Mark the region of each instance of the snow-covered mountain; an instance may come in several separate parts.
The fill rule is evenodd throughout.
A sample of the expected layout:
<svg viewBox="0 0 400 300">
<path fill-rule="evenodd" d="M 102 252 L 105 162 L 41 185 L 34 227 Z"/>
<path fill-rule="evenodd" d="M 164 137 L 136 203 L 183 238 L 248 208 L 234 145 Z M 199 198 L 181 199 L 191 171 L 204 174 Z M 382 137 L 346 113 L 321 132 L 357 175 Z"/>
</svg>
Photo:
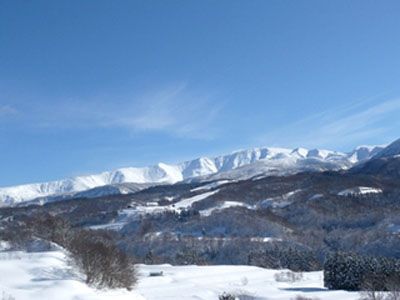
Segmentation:
<svg viewBox="0 0 400 300">
<path fill-rule="evenodd" d="M 349 153 L 344 153 L 328 150 L 314 149 L 310 150 L 303 148 L 290 149 L 282 148 L 259 148 L 237 151 L 230 154 L 211 158 L 204 157 L 174 165 L 160 163 L 154 166 L 141 168 L 129 167 L 93 175 L 75 177 L 57 181 L 21 185 L 17 186 L 0 188 L 0 204 L 9 205 L 44 197 L 65 196 L 71 196 L 77 193 L 94 189 L 94 195 L 108 195 L 110 190 L 115 194 L 115 190 L 105 186 L 127 183 L 148 184 L 170 184 L 195 178 L 213 178 L 223 177 L 246 178 L 256 175 L 283 174 L 312 170 L 316 171 L 348 168 L 360 161 L 365 160 L 383 149 L 380 147 L 361 146 Z"/>
<path fill-rule="evenodd" d="M 374 146 L 362 145 L 364 146 L 359 146 L 354 149 L 349 155 L 350 155 L 350 160 L 354 162 L 354 163 L 367 160 L 373 157 L 374 157 L 384 150 L 387 146 L 387 145 Z"/>
<path fill-rule="evenodd" d="M 351 173 L 359 173 L 371 175 L 387 177 L 396 178 L 400 178 L 400 138 L 390 144 L 371 158 L 360 163 L 356 165 L 351 169 Z"/>
<path fill-rule="evenodd" d="M 158 184 L 156 183 L 136 183 L 127 182 L 123 183 L 113 184 L 104 185 L 88 189 L 81 191 L 68 193 L 58 194 L 54 194 L 46 196 L 36 197 L 32 200 L 28 200 L 17 203 L 22 206 L 33 205 L 33 204 L 42 205 L 46 203 L 59 201 L 66 200 L 74 198 L 95 198 L 105 196 L 131 194 Z"/>
<path fill-rule="evenodd" d="M 400 155 L 400 139 L 397 139 L 397 140 L 393 142 L 386 147 L 381 151 L 374 156 L 374 158 L 378 158 L 391 157 Z"/>
</svg>

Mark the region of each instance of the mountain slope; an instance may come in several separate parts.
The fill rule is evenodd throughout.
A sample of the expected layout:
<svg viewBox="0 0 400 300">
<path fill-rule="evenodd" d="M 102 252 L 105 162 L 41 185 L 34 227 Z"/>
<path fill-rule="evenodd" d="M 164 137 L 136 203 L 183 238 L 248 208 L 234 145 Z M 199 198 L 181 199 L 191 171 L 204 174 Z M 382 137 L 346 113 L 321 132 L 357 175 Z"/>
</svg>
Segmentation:
<svg viewBox="0 0 400 300">
<path fill-rule="evenodd" d="M 347 168 L 358 162 L 369 158 L 378 151 L 380 147 L 359 147 L 349 153 L 344 153 L 326 150 L 315 149 L 309 150 L 302 148 L 293 149 L 279 148 L 257 148 L 239 151 L 226 155 L 212 158 L 204 157 L 174 165 L 160 163 L 154 166 L 139 168 L 130 167 L 88 176 L 82 176 L 56 181 L 0 188 L 0 204 L 9 205 L 42 197 L 67 196 L 73 196 L 77 193 L 105 186 L 126 183 L 149 184 L 171 184 L 193 178 L 221 177 L 246 178 L 256 175 L 282 175 L 294 172 L 332 170 Z M 110 193 L 115 193 L 115 189 L 105 188 L 96 190 L 96 196 Z"/>
<path fill-rule="evenodd" d="M 353 167 L 349 172 L 360 174 L 365 174 L 379 176 L 395 178 L 400 178 L 400 139 L 398 139 L 372 156 L 372 158 L 361 163 Z"/>
<path fill-rule="evenodd" d="M 393 156 L 400 155 L 400 139 L 397 139 L 397 140 L 393 142 L 373 156 L 375 158 L 391 157 Z"/>
<path fill-rule="evenodd" d="M 354 174 L 362 174 L 387 177 L 399 179 L 400 177 L 400 157 L 377 157 L 379 158 L 374 158 L 352 168 L 350 172 Z"/>
</svg>

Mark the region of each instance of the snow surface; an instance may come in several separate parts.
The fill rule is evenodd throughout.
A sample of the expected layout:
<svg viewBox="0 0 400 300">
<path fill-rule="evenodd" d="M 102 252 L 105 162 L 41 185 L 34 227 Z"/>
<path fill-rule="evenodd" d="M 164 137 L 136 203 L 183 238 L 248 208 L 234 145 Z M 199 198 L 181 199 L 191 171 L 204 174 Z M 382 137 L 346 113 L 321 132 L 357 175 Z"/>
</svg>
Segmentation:
<svg viewBox="0 0 400 300">
<path fill-rule="evenodd" d="M 282 271 L 248 266 L 181 266 L 159 265 L 138 265 L 139 282 L 132 292 L 120 289 L 114 290 L 95 290 L 84 283 L 83 277 L 67 263 L 67 258 L 62 251 L 31 253 L 12 251 L 14 252 L 0 252 L 0 294 L 6 297 L 12 296 L 17 300 L 126 300 L 137 300 L 141 299 L 154 300 L 164 299 L 179 300 L 215 300 L 224 292 L 251 295 L 260 299 L 281 299 L 289 300 L 301 295 L 313 298 L 317 297 L 322 300 L 352 300 L 359 299 L 359 294 L 343 291 L 328 291 L 323 286 L 323 277 L 322 272 L 314 272 L 304 273 L 302 280 L 292 283 L 275 281 L 274 275 Z M 149 273 L 163 271 L 163 276 L 150 277 Z"/>
<path fill-rule="evenodd" d="M 60 251 L 30 253 L 13 251 L 11 252 L 0 252 L 0 294 L 5 299 L 13 297 L 17 300 L 107 300 L 134 300 L 145 299 L 136 292 L 130 292 L 121 289 L 109 291 L 101 291 L 93 289 L 85 284 L 82 276 L 67 264 L 67 259 L 64 253 Z"/>
<path fill-rule="evenodd" d="M 338 193 L 339 196 L 362 195 L 373 194 L 378 194 L 383 192 L 382 189 L 371 187 L 365 187 L 359 186 L 361 187 L 355 187 L 343 190 Z"/>
<path fill-rule="evenodd" d="M 287 193 L 280 196 L 275 197 L 266 199 L 259 202 L 258 206 L 265 208 L 271 207 L 272 208 L 283 208 L 289 205 L 293 202 L 293 197 L 297 194 L 303 190 L 300 189 L 296 189 L 298 190 L 291 191 Z"/>
<path fill-rule="evenodd" d="M 214 300 L 223 292 L 254 296 L 257 299 L 269 299 L 273 300 L 277 299 L 286 300 L 294 299 L 297 295 L 301 295 L 314 298 L 317 297 L 322 300 L 348 300 L 359 299 L 359 294 L 342 291 L 328 291 L 323 286 L 323 277 L 322 272 L 314 272 L 304 273 L 304 277 L 301 281 L 293 283 L 279 282 L 275 282 L 274 275 L 280 271 L 248 266 L 176 266 L 164 265 L 158 266 L 140 265 L 140 272 L 141 278 L 137 290 L 141 294 L 148 300 L 169 299 L 176 299 L 187 300 L 191 299 Z M 163 271 L 164 276 L 160 277 L 149 277 L 148 273 L 158 271 Z"/>
<path fill-rule="evenodd" d="M 374 158 L 381 158 L 395 156 L 400 154 L 400 139 L 398 139 L 390 144 L 381 151 L 374 156 Z"/>
<path fill-rule="evenodd" d="M 400 224 L 389 224 L 387 230 L 388 228 L 388 231 L 394 234 L 399 234 L 400 232 Z"/>
<path fill-rule="evenodd" d="M 208 192 L 198 195 L 188 198 L 183 199 L 174 204 L 170 205 L 169 207 L 170 209 L 174 209 L 178 211 L 184 209 L 188 208 L 194 203 L 205 199 L 219 192 L 218 188 L 217 190 L 212 191 Z"/>
<path fill-rule="evenodd" d="M 363 145 L 355 148 L 352 153 L 349 154 L 349 159 L 353 162 L 355 163 L 366 160 L 373 157 L 384 150 L 387 145 L 372 146 L 370 145 Z"/>
<path fill-rule="evenodd" d="M 208 216 L 212 214 L 213 212 L 217 210 L 221 210 L 232 207 L 237 207 L 237 206 L 241 207 L 245 207 L 249 209 L 253 208 L 252 207 L 244 203 L 235 201 L 224 201 L 223 203 L 213 207 L 203 210 L 200 211 L 200 215 L 204 216 Z"/>
<path fill-rule="evenodd" d="M 317 194 L 315 194 L 308 199 L 310 200 L 316 200 L 324 197 L 324 195 L 319 193 Z"/>
<path fill-rule="evenodd" d="M 317 149 L 308 150 L 304 148 L 289 149 L 283 148 L 259 148 L 237 151 L 227 155 L 210 158 L 204 157 L 174 165 L 160 163 L 154 166 L 141 168 L 129 167 L 87 176 L 80 176 L 57 181 L 21 185 L 17 186 L 0 188 L 0 205 L 10 205 L 31 200 L 42 197 L 69 195 L 99 187 L 124 183 L 153 184 L 170 184 L 193 178 L 204 177 L 219 174 L 225 176 L 228 171 L 240 170 L 231 174 L 232 177 L 240 178 L 263 174 L 283 174 L 294 172 L 312 170 L 333 170 L 347 168 L 362 160 L 368 159 L 381 148 L 364 146 L 356 149 L 349 153 L 343 153 L 334 151 Z M 109 193 L 109 189 L 95 191 L 100 195 Z M 243 168 L 252 164 L 252 168 Z"/>
<path fill-rule="evenodd" d="M 221 185 L 223 185 L 227 183 L 235 182 L 236 181 L 226 180 L 217 180 L 219 181 L 212 182 L 198 187 L 191 190 L 191 192 L 206 190 L 214 189 L 215 188 Z"/>
</svg>

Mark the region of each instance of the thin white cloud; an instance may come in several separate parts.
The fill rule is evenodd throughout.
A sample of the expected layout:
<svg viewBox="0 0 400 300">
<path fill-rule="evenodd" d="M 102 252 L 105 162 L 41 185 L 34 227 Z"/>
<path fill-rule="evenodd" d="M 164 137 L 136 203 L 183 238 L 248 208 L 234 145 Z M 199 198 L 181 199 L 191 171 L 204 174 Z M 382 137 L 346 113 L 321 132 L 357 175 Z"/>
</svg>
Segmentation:
<svg viewBox="0 0 400 300">
<path fill-rule="evenodd" d="M 325 125 L 320 129 L 321 132 L 326 133 L 330 135 L 346 135 L 363 134 L 363 132 L 368 131 L 368 127 L 375 124 L 385 118 L 389 114 L 400 111 L 400 99 L 395 99 L 397 100 L 392 100 L 381 103 L 365 109 L 362 111 L 354 113 L 351 115 L 344 117 L 332 122 Z"/>
<path fill-rule="evenodd" d="M 400 99 L 391 99 L 372 104 L 368 101 L 363 102 L 351 103 L 341 109 L 328 111 L 316 114 L 289 124 L 260 138 L 263 142 L 273 141 L 274 144 L 291 145 L 302 145 L 310 147 L 340 147 L 353 146 L 359 143 L 363 143 L 367 140 L 379 140 L 386 136 L 387 141 L 396 137 L 391 135 L 399 127 L 400 103 Z"/>
<path fill-rule="evenodd" d="M 149 94 L 141 98 L 124 113 L 113 116 L 112 121 L 108 126 L 119 126 L 142 131 L 157 131 L 166 132 L 178 136 L 205 139 L 215 138 L 216 130 L 213 126 L 216 119 L 222 107 L 213 103 L 210 96 L 194 93 L 188 90 L 185 85 L 179 85 L 153 94 Z"/>
<path fill-rule="evenodd" d="M 57 105 L 35 108 L 34 113 L 37 120 L 36 124 L 42 127 L 96 127 L 121 128 L 136 132 L 162 132 L 174 136 L 199 139 L 213 139 L 217 134 L 215 122 L 222 107 L 220 104 L 214 104 L 210 95 L 192 91 L 184 84 L 179 84 L 154 92 L 150 92 L 143 95 L 128 95 L 98 96 L 84 101 L 80 100 L 57 101 Z"/>
<path fill-rule="evenodd" d="M 1 105 L 0 103 L 0 116 L 2 117 L 6 116 L 15 115 L 17 114 L 17 110 L 13 107 L 9 105 Z"/>
</svg>

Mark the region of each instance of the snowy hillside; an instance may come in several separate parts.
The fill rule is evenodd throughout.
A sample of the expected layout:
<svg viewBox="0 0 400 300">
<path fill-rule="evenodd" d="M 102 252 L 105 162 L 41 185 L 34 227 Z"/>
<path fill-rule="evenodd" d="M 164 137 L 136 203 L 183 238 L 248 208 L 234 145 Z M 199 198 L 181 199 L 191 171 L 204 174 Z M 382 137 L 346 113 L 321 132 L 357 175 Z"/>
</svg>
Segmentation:
<svg viewBox="0 0 400 300">
<path fill-rule="evenodd" d="M 67 263 L 67 259 L 64 253 L 59 251 L 29 253 L 18 251 L 0 252 L 0 273 L 8 276 L 0 276 L 0 295 L 5 299 L 29 300 L 44 299 L 73 300 L 123 300 L 127 299 L 138 300 L 178 299 L 183 300 L 195 299 L 214 300 L 224 292 L 243 296 L 254 296 L 246 299 L 294 299 L 299 295 L 325 300 L 333 299 L 350 300 L 359 298 L 358 294 L 341 291 L 329 291 L 323 288 L 323 281 L 322 272 L 314 272 L 306 273 L 296 282 L 277 281 L 275 277 L 280 271 L 248 266 L 200 266 L 138 265 L 139 282 L 132 292 L 120 289 L 114 290 L 95 290 L 85 284 L 83 278 Z M 163 276 L 149 277 L 150 272 L 163 272 Z"/>
<path fill-rule="evenodd" d="M 284 174 L 310 170 L 315 171 L 348 168 L 358 162 L 369 158 L 382 148 L 378 147 L 368 147 L 362 146 L 349 153 L 344 153 L 317 149 L 309 150 L 302 148 L 293 149 L 277 148 L 260 148 L 238 151 L 231 154 L 212 158 L 204 157 L 174 165 L 160 163 L 154 166 L 140 168 L 130 167 L 88 176 L 81 176 L 57 181 L 0 188 L 0 204 L 9 205 L 42 197 L 75 195 L 77 193 L 100 187 L 125 183 L 150 184 L 170 184 L 193 178 L 203 178 L 209 176 L 216 177 L 247 178 L 255 175 Z M 88 195 L 94 194 L 99 196 L 117 192 L 114 188 L 97 189 Z"/>
<path fill-rule="evenodd" d="M 88 286 L 84 282 L 83 277 L 67 264 L 67 258 L 64 253 L 60 251 L 29 253 L 18 251 L 5 252 L 0 252 L 0 283 L 0 294 L 4 300 L 12 299 L 19 300 L 48 300 L 52 299 L 65 300 L 112 300 L 116 299 L 121 300 L 143 300 L 145 299 L 136 292 L 129 292 L 125 290 L 103 291 L 96 290 Z"/>
</svg>

